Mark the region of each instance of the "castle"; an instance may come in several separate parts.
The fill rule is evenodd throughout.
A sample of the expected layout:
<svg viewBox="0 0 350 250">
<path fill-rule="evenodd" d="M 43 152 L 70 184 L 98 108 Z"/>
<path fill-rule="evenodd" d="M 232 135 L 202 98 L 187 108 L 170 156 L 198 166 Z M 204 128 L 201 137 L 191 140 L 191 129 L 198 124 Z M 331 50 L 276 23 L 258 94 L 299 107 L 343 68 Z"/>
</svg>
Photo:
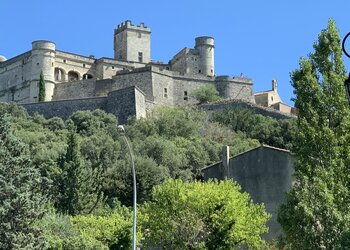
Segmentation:
<svg viewBox="0 0 350 250">
<path fill-rule="evenodd" d="M 226 99 L 232 99 L 254 104 L 257 100 L 258 104 L 266 106 L 265 102 L 271 105 L 277 102 L 261 100 L 264 95 L 254 96 L 252 79 L 242 77 L 216 76 L 214 66 L 214 38 L 206 36 L 196 37 L 194 48 L 184 48 L 173 57 L 167 64 L 151 60 L 151 30 L 143 23 L 136 26 L 130 21 L 126 21 L 117 26 L 114 32 L 114 58 L 108 58 L 104 57 L 97 59 L 92 56 L 88 57 L 58 50 L 53 42 L 41 40 L 32 42 L 32 49 L 22 54 L 8 60 L 0 56 L 0 102 L 15 102 L 23 105 L 31 112 L 43 113 L 47 117 L 58 115 L 65 117 L 78 110 L 100 108 L 115 114 L 124 122 L 130 114 L 138 117 L 144 117 L 154 106 L 165 105 L 169 106 L 194 104 L 198 101 L 190 94 L 197 88 L 210 84 L 215 86 L 220 96 Z M 45 103 L 38 103 L 39 88 L 38 84 L 41 72 L 45 81 Z M 277 96 L 276 100 L 280 101 L 276 87 L 272 93 Z M 287 113 L 291 111 L 286 108 Z M 270 98 L 270 94 L 266 98 Z"/>
</svg>

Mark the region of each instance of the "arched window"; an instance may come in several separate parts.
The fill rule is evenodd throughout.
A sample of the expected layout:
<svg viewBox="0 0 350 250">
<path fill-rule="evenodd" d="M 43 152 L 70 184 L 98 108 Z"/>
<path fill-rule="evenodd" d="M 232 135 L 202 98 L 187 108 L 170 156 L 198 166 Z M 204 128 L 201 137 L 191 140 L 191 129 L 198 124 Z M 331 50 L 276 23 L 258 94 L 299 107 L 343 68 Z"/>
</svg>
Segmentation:
<svg viewBox="0 0 350 250">
<path fill-rule="evenodd" d="M 64 82 L 65 80 L 65 74 L 64 70 L 59 68 L 55 68 L 54 74 L 55 76 L 55 81 Z"/>
<path fill-rule="evenodd" d="M 86 79 L 92 79 L 93 77 L 93 75 L 89 74 L 84 74 L 83 77 L 84 81 Z"/>
<path fill-rule="evenodd" d="M 79 74 L 77 72 L 73 71 L 69 71 L 68 74 L 68 79 L 70 82 L 74 81 L 78 81 L 79 79 Z"/>
</svg>

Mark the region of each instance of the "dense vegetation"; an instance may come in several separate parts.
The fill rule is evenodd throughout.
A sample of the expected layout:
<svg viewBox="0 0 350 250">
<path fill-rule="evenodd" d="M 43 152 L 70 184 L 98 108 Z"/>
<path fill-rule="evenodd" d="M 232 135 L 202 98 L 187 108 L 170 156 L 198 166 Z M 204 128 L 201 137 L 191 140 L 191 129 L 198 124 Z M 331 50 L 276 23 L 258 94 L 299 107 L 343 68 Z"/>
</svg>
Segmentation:
<svg viewBox="0 0 350 250">
<path fill-rule="evenodd" d="M 28 116 L 24 109 L 13 104 L 0 104 L 0 116 L 8 122 L 3 125 L 8 127 L 7 132 L 18 138 L 22 146 L 16 146 L 29 160 L 15 161 L 22 170 L 33 171 L 39 175 L 27 185 L 33 191 L 38 190 L 38 198 L 33 200 L 35 211 L 30 219 L 30 226 L 25 230 L 34 230 L 32 236 L 41 235 L 35 239 L 42 241 L 35 243 L 43 249 L 48 244 L 51 249 L 129 249 L 131 242 L 131 213 L 128 208 L 132 203 L 132 179 L 127 148 L 116 129 L 117 118 L 100 110 L 75 112 L 66 122 L 57 117 L 47 120 L 42 115 Z M 194 108 L 159 108 L 147 119 L 130 119 L 125 128 L 132 143 L 135 159 L 139 203 L 143 212 L 140 216 L 139 237 L 153 226 L 145 222 L 150 215 L 147 209 L 157 197 L 157 193 L 152 192 L 155 186 L 161 185 L 165 180 L 174 179 L 185 181 L 201 180 L 201 168 L 220 160 L 222 145 L 231 145 L 231 156 L 260 145 L 259 140 L 249 137 L 245 131 L 239 129 L 235 131 L 232 125 L 227 126 L 210 120 L 206 114 Z M 260 238 L 265 229 L 266 215 L 260 206 L 249 205 L 248 214 L 259 217 L 252 238 L 238 239 L 238 244 L 248 244 L 255 247 L 264 242 Z M 215 240 L 208 236 L 207 240 L 198 241 L 197 249 L 209 249 Z M 232 232 L 242 234 L 241 230 L 244 226 L 237 228 L 227 228 L 227 235 L 221 237 L 233 237 Z M 248 195 L 238 193 L 239 188 L 235 187 L 236 192 L 235 197 L 242 199 L 242 204 L 249 200 Z M 181 182 L 186 192 L 203 184 L 188 184 Z M 216 191 L 212 195 L 220 197 L 220 189 L 213 187 L 219 183 L 212 183 L 207 187 Z M 6 168 L 13 166 L 0 165 L 2 171 L 10 173 Z M 145 244 L 151 244 L 153 238 L 146 238 Z M 194 210 L 187 210 L 182 213 L 193 212 L 192 216 L 201 216 L 200 214 L 194 215 Z M 209 233 L 200 229 L 197 234 Z M 224 203 L 212 206 L 226 206 Z M 209 217 L 202 223 L 209 223 Z M 15 194 L 22 191 L 13 189 Z M 1 230 L 6 231 L 5 223 Z M 10 244 L 1 240 L 1 244 Z M 209 231 L 209 224 L 204 229 Z M 23 241 L 29 240 L 21 236 Z M 10 179 L 5 174 L 3 178 Z M 231 206 L 232 212 L 236 208 Z M 154 239 L 153 243 L 160 243 Z"/>
</svg>

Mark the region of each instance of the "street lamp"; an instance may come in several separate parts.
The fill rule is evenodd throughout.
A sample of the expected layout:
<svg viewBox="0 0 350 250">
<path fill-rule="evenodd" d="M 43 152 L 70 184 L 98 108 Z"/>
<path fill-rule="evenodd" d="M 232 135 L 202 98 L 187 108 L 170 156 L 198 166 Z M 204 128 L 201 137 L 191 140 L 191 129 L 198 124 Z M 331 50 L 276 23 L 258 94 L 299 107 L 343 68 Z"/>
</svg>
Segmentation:
<svg viewBox="0 0 350 250">
<path fill-rule="evenodd" d="M 120 135 L 122 135 L 123 138 L 129 150 L 132 165 L 133 185 L 133 218 L 132 237 L 132 250 L 136 250 L 136 212 L 137 198 L 136 179 L 136 175 L 134 162 L 134 158 L 131 146 L 127 138 L 124 126 L 120 125 L 118 125 L 117 128 Z"/>
<path fill-rule="evenodd" d="M 350 105 L 350 73 L 347 79 L 346 79 L 344 83 L 346 94 L 347 99 Z M 345 44 L 346 40 L 350 35 L 350 31 L 344 38 L 342 42 L 342 49 L 345 55 L 350 58 L 350 54 L 348 54 L 345 48 Z"/>
</svg>

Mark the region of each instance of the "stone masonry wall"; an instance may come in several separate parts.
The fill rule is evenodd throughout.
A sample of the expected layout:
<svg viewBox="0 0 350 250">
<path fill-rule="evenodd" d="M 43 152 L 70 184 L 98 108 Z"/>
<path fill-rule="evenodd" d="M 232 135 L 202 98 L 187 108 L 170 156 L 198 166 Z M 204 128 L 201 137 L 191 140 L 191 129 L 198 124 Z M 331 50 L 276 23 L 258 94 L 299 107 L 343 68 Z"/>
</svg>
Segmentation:
<svg viewBox="0 0 350 250">
<path fill-rule="evenodd" d="M 130 87 L 125 89 L 110 92 L 107 97 L 100 97 L 80 99 L 55 101 L 26 104 L 22 104 L 27 110 L 30 115 L 37 113 L 41 114 L 48 119 L 57 116 L 66 119 L 75 112 L 82 110 L 91 110 L 100 109 L 117 116 L 119 124 L 123 124 L 127 122 L 128 117 L 132 116 L 136 116 L 137 118 L 146 116 L 146 105 L 144 95 L 140 90 L 134 87 Z"/>
<path fill-rule="evenodd" d="M 87 80 L 77 81 L 73 82 L 61 83 L 56 84 L 54 93 L 53 100 L 57 100 L 76 99 L 79 97 L 79 99 L 84 98 L 97 97 L 102 96 L 106 96 L 112 89 L 112 80 L 110 79 L 100 80 L 96 81 L 95 79 L 89 79 Z"/>
</svg>

